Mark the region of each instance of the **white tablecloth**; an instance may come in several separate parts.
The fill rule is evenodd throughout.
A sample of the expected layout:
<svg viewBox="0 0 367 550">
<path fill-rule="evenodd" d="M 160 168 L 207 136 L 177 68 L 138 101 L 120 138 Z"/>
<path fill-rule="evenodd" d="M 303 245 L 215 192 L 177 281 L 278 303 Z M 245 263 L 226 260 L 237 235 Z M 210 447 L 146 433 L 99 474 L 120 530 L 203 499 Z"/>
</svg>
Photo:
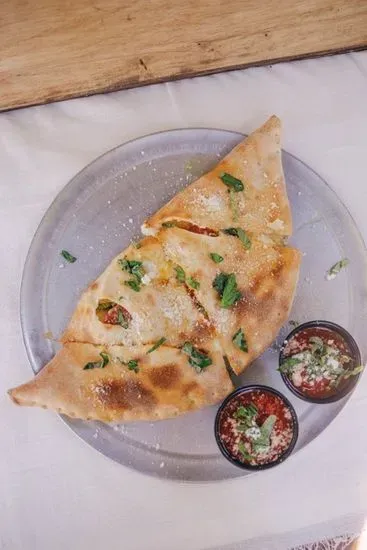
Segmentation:
<svg viewBox="0 0 367 550">
<path fill-rule="evenodd" d="M 2 364 L 0 382 L 0 548 L 13 550 L 124 549 L 191 550 L 209 548 L 283 548 L 320 537 L 360 528 L 367 513 L 367 374 L 363 379 L 347 407 L 325 432 L 304 450 L 280 467 L 245 479 L 205 485 L 187 485 L 153 479 L 131 471 L 108 460 L 79 441 L 54 414 L 43 410 L 15 408 L 5 393 L 7 388 L 26 380 L 31 374 L 22 341 L 19 319 L 19 288 L 24 261 L 32 237 L 43 214 L 52 200 L 74 174 L 97 156 L 122 142 L 159 130 L 182 127 L 214 127 L 250 132 L 270 114 L 276 113 L 284 120 L 284 147 L 310 165 L 330 183 L 348 207 L 366 239 L 367 173 L 367 52 L 251 69 L 53 104 L 0 114 L 0 203 L 1 267 L 0 276 L 2 299 L 0 322 Z"/>
</svg>

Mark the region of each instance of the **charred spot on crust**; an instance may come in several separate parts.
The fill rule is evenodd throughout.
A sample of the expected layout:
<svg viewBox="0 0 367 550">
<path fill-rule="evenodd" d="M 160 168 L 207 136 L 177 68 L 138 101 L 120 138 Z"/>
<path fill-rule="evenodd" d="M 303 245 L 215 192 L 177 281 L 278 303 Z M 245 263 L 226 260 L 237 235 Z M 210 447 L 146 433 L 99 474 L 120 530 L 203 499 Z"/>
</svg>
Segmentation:
<svg viewBox="0 0 367 550">
<path fill-rule="evenodd" d="M 94 290 L 98 289 L 99 285 L 100 284 L 96 281 L 95 280 L 92 284 L 91 282 L 89 289 L 90 287 L 90 290 Z"/>
<path fill-rule="evenodd" d="M 162 365 L 164 366 L 157 367 L 149 371 L 148 375 L 149 379 L 153 386 L 162 389 L 169 389 L 175 386 L 181 377 L 180 369 L 174 364 Z"/>
<path fill-rule="evenodd" d="M 191 381 L 184 385 L 183 390 L 183 395 L 188 396 L 193 393 L 197 393 L 201 389 L 198 383 L 194 381 Z"/>
<path fill-rule="evenodd" d="M 136 408 L 152 409 L 157 402 L 155 397 L 152 391 L 142 385 L 140 381 L 130 380 L 125 381 L 121 380 L 105 380 L 95 385 L 92 390 L 96 400 L 106 409 L 129 410 Z"/>
</svg>

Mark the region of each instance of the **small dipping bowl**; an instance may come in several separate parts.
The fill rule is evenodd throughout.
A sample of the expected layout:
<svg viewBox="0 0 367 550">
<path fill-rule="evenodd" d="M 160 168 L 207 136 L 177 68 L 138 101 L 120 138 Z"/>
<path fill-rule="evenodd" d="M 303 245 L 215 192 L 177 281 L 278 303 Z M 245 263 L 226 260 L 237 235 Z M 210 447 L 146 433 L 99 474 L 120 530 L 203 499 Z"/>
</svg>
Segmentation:
<svg viewBox="0 0 367 550">
<path fill-rule="evenodd" d="M 361 364 L 361 355 L 358 347 L 352 336 L 342 327 L 332 322 L 320 320 L 316 320 L 302 324 L 295 328 L 287 337 L 282 346 L 279 357 L 279 368 L 286 364 L 285 361 L 303 350 L 311 349 L 311 344 L 308 339 L 314 337 L 320 338 L 325 345 L 337 348 L 343 356 L 350 357 L 350 361 L 344 364 L 346 372 L 360 366 Z M 313 380 L 313 385 L 302 377 L 302 372 L 299 366 L 299 373 L 280 371 L 283 381 L 292 393 L 301 399 L 309 402 L 321 404 L 330 403 L 334 402 L 346 396 L 354 388 L 358 381 L 360 373 L 355 374 L 347 378 L 340 378 L 340 381 L 332 384 L 324 377 L 319 374 L 318 378 Z M 295 365 L 290 364 L 290 368 L 294 369 Z"/>
<path fill-rule="evenodd" d="M 226 398 L 218 409 L 215 421 L 215 438 L 221 452 L 231 463 L 243 469 L 250 470 L 263 470 L 276 466 L 285 460 L 291 453 L 297 441 L 298 435 L 298 421 L 296 413 L 293 407 L 286 397 L 276 390 L 264 385 L 249 385 L 237 389 Z"/>
</svg>

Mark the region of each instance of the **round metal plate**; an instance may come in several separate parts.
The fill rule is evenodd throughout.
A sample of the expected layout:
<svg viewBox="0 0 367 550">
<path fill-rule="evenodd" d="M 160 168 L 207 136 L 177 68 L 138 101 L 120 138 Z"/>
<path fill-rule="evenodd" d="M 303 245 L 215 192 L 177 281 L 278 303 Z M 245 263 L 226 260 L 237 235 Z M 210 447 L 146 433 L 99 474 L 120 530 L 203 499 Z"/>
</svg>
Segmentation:
<svg viewBox="0 0 367 550">
<path fill-rule="evenodd" d="M 185 185 L 209 169 L 244 136 L 222 130 L 187 129 L 166 132 L 148 136 L 120 146 L 99 158 L 75 176 L 56 198 L 44 217 L 33 240 L 25 266 L 21 294 L 21 316 L 24 339 L 32 369 L 36 373 L 52 358 L 58 345 L 44 335 L 51 332 L 55 339 L 62 333 L 83 289 L 104 270 L 110 260 L 140 234 L 140 224 Z M 297 293 L 290 319 L 300 322 L 316 319 L 328 319 L 343 326 L 354 335 L 365 356 L 365 341 L 367 302 L 366 282 L 367 278 L 366 255 L 363 242 L 350 215 L 337 196 L 317 174 L 296 158 L 284 152 L 283 163 L 294 220 L 294 234 L 290 242 L 303 251 L 304 255 Z M 217 448 L 213 431 L 216 406 L 178 418 L 152 423 L 137 423 L 113 426 L 64 418 L 65 422 L 84 440 L 105 455 L 125 465 L 150 475 L 186 481 L 205 481 L 232 478 L 247 474 L 226 461 Z M 299 417 L 300 429 L 296 450 L 305 446 L 325 429 L 343 407 L 349 397 L 328 405 L 313 405 L 296 398 L 285 386 L 277 369 L 279 345 L 291 328 L 288 324 L 282 330 L 276 342 L 238 380 L 238 385 L 245 383 L 269 385 L 284 393 L 294 406 Z M 342 257 L 348 257 L 351 264 L 332 281 L 325 280 L 325 271 Z M 59 254 L 65 248 L 79 259 L 73 264 L 66 264 Z"/>
</svg>

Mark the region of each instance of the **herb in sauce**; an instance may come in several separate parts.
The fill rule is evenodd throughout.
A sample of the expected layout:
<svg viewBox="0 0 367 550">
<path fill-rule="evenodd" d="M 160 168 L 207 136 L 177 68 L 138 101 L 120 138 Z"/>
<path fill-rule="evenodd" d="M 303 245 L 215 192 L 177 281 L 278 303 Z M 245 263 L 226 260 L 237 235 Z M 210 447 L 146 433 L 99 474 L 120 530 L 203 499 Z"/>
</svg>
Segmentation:
<svg viewBox="0 0 367 550">
<path fill-rule="evenodd" d="M 241 228 L 232 227 L 223 230 L 223 233 L 239 238 L 243 245 L 246 250 L 249 250 L 251 247 L 251 241 L 246 232 Z"/>
<path fill-rule="evenodd" d="M 74 263 L 77 259 L 77 258 L 67 251 L 66 250 L 62 250 L 60 254 L 66 261 L 70 263 Z"/>
<path fill-rule="evenodd" d="M 353 359 L 349 347 L 341 336 L 329 329 L 321 328 L 308 328 L 300 331 L 289 339 L 285 348 L 282 362 L 279 369 L 282 373 L 286 375 L 295 387 L 307 396 L 323 399 L 338 392 L 339 385 L 349 378 L 361 372 L 362 367 L 357 366 L 353 368 L 352 363 Z"/>
<path fill-rule="evenodd" d="M 331 280 L 335 278 L 338 273 L 349 264 L 349 260 L 346 258 L 343 259 L 337 262 L 328 270 L 326 274 L 326 278 L 327 280 Z"/>
<path fill-rule="evenodd" d="M 222 272 L 216 276 L 212 284 L 213 288 L 217 291 L 221 299 L 221 307 L 228 308 L 233 305 L 241 298 L 241 294 L 237 287 L 236 278 L 234 274 L 227 274 Z"/>
<path fill-rule="evenodd" d="M 200 351 L 196 348 L 189 342 L 185 342 L 181 350 L 189 356 L 189 361 L 190 365 L 194 367 L 198 372 L 200 372 L 207 367 L 212 364 L 211 358 L 206 354 Z"/>
<path fill-rule="evenodd" d="M 245 446 L 243 442 L 241 440 L 238 444 L 238 450 L 241 454 L 243 458 L 247 461 L 251 461 L 254 457 L 247 451 Z"/>
<path fill-rule="evenodd" d="M 130 315 L 127 315 L 122 308 L 120 309 L 118 309 L 117 316 L 117 323 L 115 323 L 119 325 L 123 328 L 127 329 L 129 325 L 130 317 Z"/>
<path fill-rule="evenodd" d="M 219 175 L 219 177 L 225 185 L 235 192 L 239 192 L 244 190 L 244 186 L 243 182 L 239 179 L 234 177 L 231 175 L 227 173 L 223 173 Z"/>
<path fill-rule="evenodd" d="M 232 339 L 233 343 L 241 350 L 245 352 L 248 352 L 248 346 L 244 333 L 241 328 L 235 333 L 235 334 Z"/>
<path fill-rule="evenodd" d="M 119 325 L 126 329 L 128 327 L 131 320 L 131 316 L 129 312 L 121 305 L 106 299 L 104 299 L 99 301 L 96 309 L 96 313 L 98 318 L 102 323 L 115 325 Z"/>
<path fill-rule="evenodd" d="M 222 256 L 216 253 L 210 253 L 210 256 L 213 261 L 217 264 L 222 262 L 225 259 Z"/>
<path fill-rule="evenodd" d="M 96 368 L 104 368 L 109 362 L 109 355 L 104 352 L 100 352 L 101 359 L 100 361 L 92 362 L 87 363 L 83 368 L 83 370 L 88 370 Z"/>
<path fill-rule="evenodd" d="M 157 349 L 165 342 L 166 342 L 166 338 L 165 337 L 161 337 L 147 352 L 147 354 L 154 352 Z"/>
</svg>

